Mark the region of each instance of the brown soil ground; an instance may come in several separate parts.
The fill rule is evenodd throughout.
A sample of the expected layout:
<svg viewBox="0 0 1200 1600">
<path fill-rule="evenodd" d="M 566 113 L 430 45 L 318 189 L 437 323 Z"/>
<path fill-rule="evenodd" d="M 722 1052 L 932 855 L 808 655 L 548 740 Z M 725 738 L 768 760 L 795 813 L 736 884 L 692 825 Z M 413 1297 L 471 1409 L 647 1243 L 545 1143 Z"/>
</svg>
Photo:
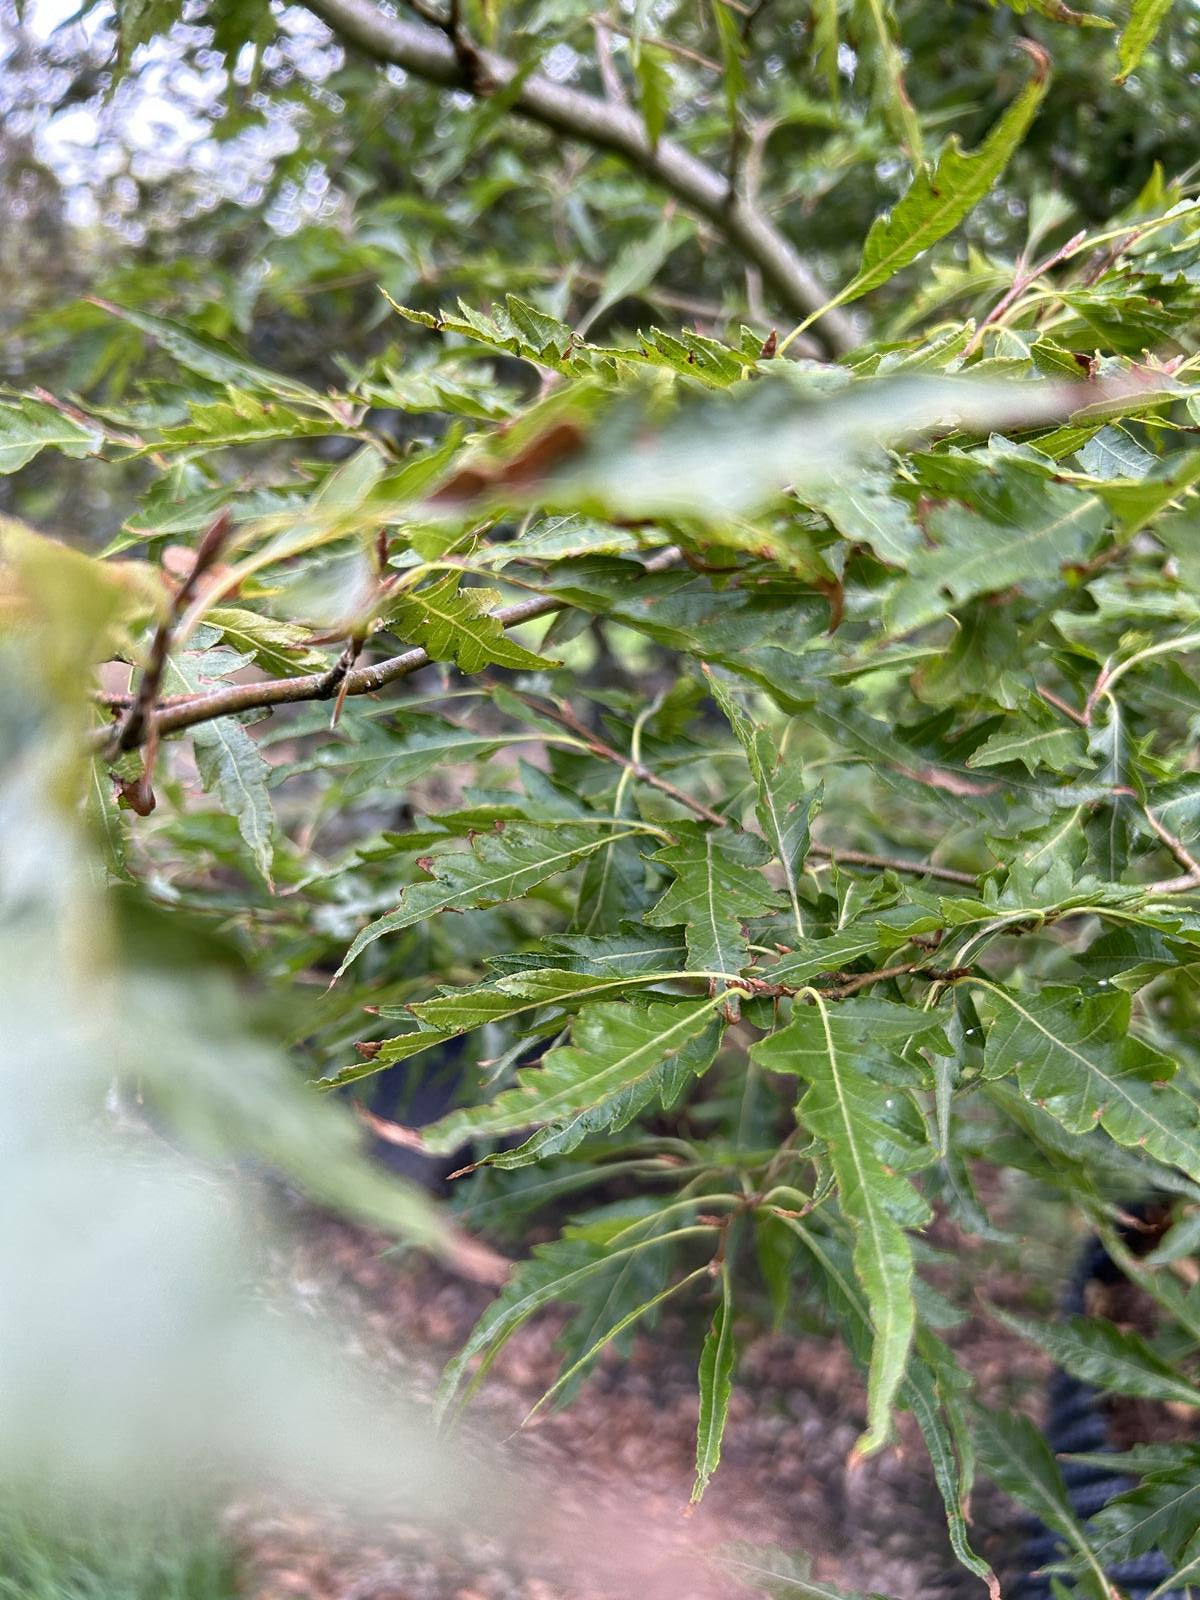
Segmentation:
<svg viewBox="0 0 1200 1600">
<path fill-rule="evenodd" d="M 980 1582 L 956 1567 L 947 1543 L 942 1509 L 916 1425 L 904 1417 L 895 1445 L 851 1469 L 847 1463 L 865 1417 L 862 1381 L 839 1344 L 740 1330 L 737 1380 L 720 1468 L 695 1516 L 686 1516 L 695 1451 L 697 1342 L 692 1329 L 667 1319 L 624 1360 L 606 1359 L 572 1405 L 513 1432 L 556 1374 L 556 1316 L 549 1312 L 525 1327 L 506 1345 L 469 1413 L 471 1437 L 500 1448 L 513 1473 L 538 1486 L 551 1513 L 536 1534 L 525 1523 L 497 1536 L 463 1528 L 450 1535 L 402 1525 L 367 1535 L 330 1513 L 312 1514 L 257 1505 L 232 1514 L 249 1596 L 262 1600 L 576 1600 L 695 1600 L 764 1594 L 703 1560 L 705 1550 L 734 1540 L 809 1554 L 812 1582 L 908 1600 L 958 1600 L 987 1593 Z M 370 1361 L 398 1376 L 408 1392 L 428 1403 L 442 1362 L 460 1346 L 490 1294 L 416 1257 L 384 1254 L 387 1242 L 344 1223 L 304 1211 L 281 1272 L 315 1309 L 340 1318 Z M 1036 1408 L 1047 1371 L 1037 1354 L 980 1314 L 955 1331 L 954 1343 L 990 1398 Z M 1019 1559 L 1022 1521 L 1012 1505 L 984 1486 L 976 1495 L 974 1542 L 1004 1577 Z M 991 1300 L 1018 1305 L 1019 1284 L 988 1283 Z"/>
</svg>

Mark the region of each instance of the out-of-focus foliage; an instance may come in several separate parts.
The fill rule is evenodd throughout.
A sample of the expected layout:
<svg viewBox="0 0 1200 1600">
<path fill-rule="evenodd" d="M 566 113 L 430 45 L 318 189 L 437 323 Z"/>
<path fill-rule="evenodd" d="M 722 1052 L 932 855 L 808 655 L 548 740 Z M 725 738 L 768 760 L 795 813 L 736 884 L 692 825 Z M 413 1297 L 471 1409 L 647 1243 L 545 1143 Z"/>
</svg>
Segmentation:
<svg viewBox="0 0 1200 1600">
<path fill-rule="evenodd" d="M 91 698 L 55 729 L 64 806 L 91 816 L 97 904 L 169 906 L 197 921 L 253 974 L 306 1086 L 263 1064 L 295 1121 L 243 1117 L 247 1078 L 230 1073 L 220 1114 L 261 1157 L 306 1174 L 321 1097 L 460 1051 L 463 1101 L 406 1143 L 462 1157 L 457 1219 L 523 1256 L 445 1377 L 443 1409 L 459 1405 L 515 1328 L 546 1304 L 571 1305 L 555 1399 L 671 1299 L 701 1310 L 696 1497 L 718 1468 L 743 1317 L 818 1320 L 844 1339 L 868 1377 L 863 1453 L 893 1438 L 897 1408 L 912 1412 L 929 1449 L 958 1559 L 991 1584 L 962 1512 L 977 1462 L 1054 1526 L 1085 1594 L 1107 1600 L 1102 1562 L 1152 1541 L 1185 1573 L 1198 1559 L 1193 1532 L 1154 1508 L 1195 1487 L 1194 1450 L 1147 1456 L 1143 1482 L 1083 1528 L 1033 1427 L 980 1412 L 951 1345 L 957 1309 L 931 1286 L 933 1216 L 990 1241 L 992 1173 L 1053 1191 L 1102 1230 L 1149 1192 L 1165 1197 L 1189 1239 L 1200 1188 L 1195 981 L 1200 934 L 1198 698 L 1200 212 L 1187 170 L 1200 49 L 1194 7 L 726 5 L 591 11 L 566 0 L 407 17 L 461 87 L 447 91 L 340 51 L 307 12 L 223 7 L 204 25 L 164 4 L 88 13 L 117 96 L 154 95 L 148 76 L 192 64 L 220 89 L 207 137 L 235 153 L 261 129 L 292 127 L 298 147 L 222 200 L 219 177 L 171 176 L 163 217 L 96 177 L 97 220 L 70 220 L 76 197 L 45 188 L 91 299 L 23 307 L 18 379 L 0 397 L 0 458 L 22 519 L 85 546 L 40 594 L 44 648 L 29 647 L 23 586 L 9 589 L 13 658 L 37 682 L 101 663 Z M 1200 1317 L 1167 1247 L 1135 1268 L 1164 1311 L 1154 1343 L 1105 1324 L 1020 1327 L 1071 1370 L 1113 1391 L 1194 1404 L 1190 1359 Z M 591 147 L 578 101 L 570 140 L 521 120 L 549 80 L 590 94 L 588 117 L 626 117 L 629 161 Z M 707 211 L 662 151 L 681 149 L 730 184 L 737 203 Z M 153 1077 L 183 1123 L 213 1123 L 212 1088 Z M 15 524 L 6 538 L 18 566 L 69 559 Z M 401 1222 L 435 1247 L 470 1248 L 418 1208 Z M 770 278 L 763 238 L 806 257 Z M 555 1236 L 527 1253 L 523 1235 L 547 1214 Z"/>
<path fill-rule="evenodd" d="M 0 1185 L 8 1226 L 0 1243 L 0 1490 L 6 1502 L 39 1489 L 93 1506 L 131 1494 L 153 1501 L 175 1489 L 191 1499 L 212 1471 L 224 1486 L 272 1479 L 310 1493 L 314 1464 L 337 1471 L 352 1497 L 374 1510 L 402 1495 L 422 1515 L 455 1514 L 437 1479 L 438 1447 L 343 1363 L 333 1336 L 322 1342 L 283 1308 L 245 1297 L 245 1275 L 260 1268 L 249 1248 L 250 1199 L 235 1188 L 236 1168 L 252 1161 L 322 1201 L 453 1259 L 459 1235 L 428 1201 L 365 1162 L 350 1111 L 309 1094 L 271 1037 L 275 1000 L 253 1002 L 254 974 L 164 885 L 136 885 L 128 871 L 109 879 L 95 850 L 114 846 L 105 779 L 78 742 L 88 678 L 145 604 L 130 576 L 9 526 L 4 529 L 4 635 L 0 650 L 0 1011 L 4 1020 Z M 463 1264 L 484 1261 L 473 1245 Z"/>
<path fill-rule="evenodd" d="M 37 1516 L 8 1513 L 0 1521 L 4 1536 L 0 1556 L 0 1594 L 7 1600 L 109 1600 L 118 1595 L 124 1600 L 233 1600 L 238 1591 L 231 1556 L 202 1519 L 181 1518 L 176 1526 L 159 1515 L 151 1526 L 125 1521 L 118 1530 L 102 1516 L 82 1514 L 75 1505 L 69 1530 L 61 1517 L 44 1512 Z"/>
</svg>

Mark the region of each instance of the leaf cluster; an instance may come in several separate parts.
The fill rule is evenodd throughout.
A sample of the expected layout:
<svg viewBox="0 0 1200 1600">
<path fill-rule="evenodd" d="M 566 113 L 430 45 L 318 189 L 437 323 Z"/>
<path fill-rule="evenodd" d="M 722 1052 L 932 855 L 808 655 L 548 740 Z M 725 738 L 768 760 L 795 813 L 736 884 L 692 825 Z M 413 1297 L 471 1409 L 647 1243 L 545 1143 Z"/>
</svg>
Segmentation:
<svg viewBox="0 0 1200 1600">
<path fill-rule="evenodd" d="M 841 45 L 853 38 L 867 78 L 855 82 L 902 155 L 906 178 L 814 314 L 782 338 L 748 309 L 721 330 L 603 322 L 695 237 L 693 218 L 616 255 L 587 317 L 526 282 L 432 306 L 393 284 L 386 348 L 318 383 L 128 297 L 85 312 L 153 356 L 129 395 L 14 389 L 0 397 L 0 471 L 37 472 L 58 452 L 130 488 L 120 526 L 101 555 L 66 554 L 12 520 L 4 525 L 6 618 L 66 754 L 53 781 L 86 818 L 103 890 L 183 906 L 275 994 L 301 997 L 282 1042 L 311 1080 L 262 1154 L 308 1172 L 321 1098 L 368 1097 L 385 1070 L 419 1083 L 452 1057 L 465 1065 L 456 1100 L 421 1128 L 392 1123 L 393 1140 L 462 1160 L 453 1206 L 462 1227 L 521 1247 L 535 1215 L 554 1235 L 523 1256 L 445 1376 L 443 1408 L 460 1403 L 517 1327 L 548 1304 L 572 1307 L 551 1399 L 568 1399 L 604 1349 L 667 1316 L 699 1317 L 696 1498 L 717 1470 L 744 1325 L 816 1319 L 845 1341 L 867 1379 L 861 1454 L 886 1448 L 906 1410 L 925 1439 L 958 1560 L 993 1585 L 963 1515 L 977 1466 L 1037 1511 L 1088 1594 L 1106 1595 L 1106 1567 L 1156 1547 L 1182 1583 L 1197 1570 L 1195 1451 L 1188 1445 L 1128 1459 L 1137 1481 L 1088 1522 L 1075 1514 L 1049 1447 L 1027 1419 L 983 1411 L 959 1360 L 938 1238 L 1004 1241 L 1010 1223 L 995 1175 L 1119 1240 L 1129 1206 L 1157 1196 L 1171 1225 L 1157 1251 L 1131 1266 L 1162 1314 L 1149 1338 L 1097 1319 L 1015 1324 L 1071 1373 L 1113 1393 L 1194 1408 L 1200 1311 L 1174 1267 L 1192 1252 L 1200 1187 L 1196 979 L 1200 961 L 1200 779 L 1195 766 L 1200 638 L 1199 205 L 1161 174 L 1099 224 L 1059 197 L 1028 196 L 1028 238 L 955 253 L 955 233 L 1010 181 L 1053 86 L 1040 49 L 991 125 L 965 148 L 914 111 L 889 7 L 817 5 L 811 43 L 833 107 Z M 674 43 L 715 50 L 726 94 L 698 107 L 740 149 L 756 88 L 749 40 L 720 5 L 715 29 Z M 676 62 L 639 10 L 628 37 L 648 136 L 657 146 Z M 801 353 L 803 328 L 861 301 L 872 335 L 834 362 Z M 1116 69 L 1127 78 L 1145 59 L 1165 7 L 1137 4 L 1119 34 Z M 392 1222 L 435 1249 L 462 1249 L 414 1200 Z M 163 27 L 144 7 L 122 12 L 125 56 Z M 347 1203 L 389 1210 L 347 1157 Z M 1011 6 L 1100 40 L 1069 7 Z M 507 93 L 470 111 L 471 143 Z"/>
</svg>

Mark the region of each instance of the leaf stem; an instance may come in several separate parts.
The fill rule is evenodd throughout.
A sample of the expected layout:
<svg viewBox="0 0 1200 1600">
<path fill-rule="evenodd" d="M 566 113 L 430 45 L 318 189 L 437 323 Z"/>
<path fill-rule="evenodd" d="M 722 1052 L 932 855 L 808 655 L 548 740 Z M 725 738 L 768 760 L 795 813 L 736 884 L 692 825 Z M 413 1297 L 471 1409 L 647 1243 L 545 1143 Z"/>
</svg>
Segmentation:
<svg viewBox="0 0 1200 1600">
<path fill-rule="evenodd" d="M 1038 278 L 1076 253 L 1086 238 L 1086 231 L 1080 231 L 1039 263 L 1030 268 L 1018 270 L 1010 287 L 979 325 L 963 350 L 963 359 L 974 353 L 982 342 L 988 327 L 998 323 L 1010 308 Z"/>
<path fill-rule="evenodd" d="M 1099 674 L 1087 701 L 1084 712 L 1085 724 L 1090 726 L 1092 714 L 1098 701 L 1112 690 L 1113 685 L 1135 666 L 1149 659 L 1178 650 L 1182 652 L 1200 648 L 1200 631 L 1192 631 L 1147 646 L 1114 665 L 1106 664 Z"/>
</svg>

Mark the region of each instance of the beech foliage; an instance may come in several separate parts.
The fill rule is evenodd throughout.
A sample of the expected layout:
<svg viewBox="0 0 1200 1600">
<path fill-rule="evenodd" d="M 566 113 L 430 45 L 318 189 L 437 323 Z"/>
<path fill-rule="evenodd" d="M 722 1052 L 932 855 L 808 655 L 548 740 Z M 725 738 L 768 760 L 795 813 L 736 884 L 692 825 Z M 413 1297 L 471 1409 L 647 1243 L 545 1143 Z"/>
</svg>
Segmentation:
<svg viewBox="0 0 1200 1600">
<path fill-rule="evenodd" d="M 1048 1195 L 1111 1242 L 1130 1207 L 1157 1196 L 1174 1220 L 1154 1254 L 1127 1262 L 1162 1313 L 1149 1339 L 1100 1320 L 1006 1319 L 1069 1371 L 1115 1393 L 1196 1406 L 1200 1301 L 1176 1265 L 1193 1251 L 1200 1186 L 1196 977 L 1200 969 L 1200 448 L 1200 206 L 1190 174 L 1146 160 L 1135 191 L 1102 180 L 1111 151 L 1069 143 L 1077 104 L 1055 74 L 1060 58 L 1118 107 L 1200 64 L 1194 12 L 1160 3 L 977 7 L 963 28 L 972 96 L 939 86 L 926 8 L 841 3 L 615 7 L 607 20 L 570 1 L 400 9 L 364 56 L 371 5 L 313 4 L 342 75 L 273 83 L 295 21 L 262 2 L 212 7 L 206 45 L 230 66 L 227 139 L 276 105 L 299 106 L 340 210 L 269 238 L 252 202 L 213 218 L 211 262 L 181 221 L 161 268 L 98 266 L 90 300 L 43 308 L 30 325 L 32 381 L 0 392 L 6 700 L 17 776 L 3 802 L 30 836 L 83 828 L 90 939 L 72 943 L 48 880 L 10 863 L 9 932 L 39 903 L 67 961 L 136 971 L 169 923 L 178 978 L 224 966 L 271 1016 L 272 1045 L 254 1079 L 236 1042 L 195 1085 L 156 1068 L 144 1088 L 171 1115 L 468 1268 L 499 1246 L 515 1264 L 444 1382 L 442 1409 L 455 1411 L 516 1327 L 548 1304 L 571 1307 L 552 1401 L 567 1401 L 605 1349 L 687 1308 L 698 1370 L 697 1499 L 718 1469 L 744 1327 L 820 1325 L 847 1344 L 867 1379 L 861 1454 L 886 1448 L 909 1410 L 927 1443 L 957 1558 L 993 1587 L 963 1514 L 976 1473 L 986 1472 L 1062 1535 L 1064 1567 L 1099 1600 L 1112 1562 L 1158 1547 L 1183 1583 L 1200 1568 L 1195 1445 L 1147 1447 L 1124 1460 L 1135 1486 L 1081 1524 L 1035 1426 L 982 1408 L 953 1348 L 964 1302 L 944 1293 L 951 1258 L 928 1233 L 1003 1242 L 1013 1190 Z M 347 1106 L 390 1067 L 420 1075 L 452 1052 L 466 1065 L 459 1103 L 404 1139 L 469 1167 L 439 1206 L 366 1168 L 347 1142 Z M 134 83 L 145 48 L 195 49 L 171 0 L 121 4 L 112 73 Z M 390 197 L 354 187 L 385 127 L 412 159 Z M 341 159 L 329 98 L 356 87 L 358 143 Z M 60 485 L 87 479 L 103 529 L 74 527 Z M 727 204 L 708 208 L 690 163 L 722 178 Z M 1042 119 L 1058 130 L 1067 180 L 1048 159 Z M 576 95 L 552 126 L 547 84 Z M 777 1592 L 814 1592 L 779 1568 Z"/>
</svg>

